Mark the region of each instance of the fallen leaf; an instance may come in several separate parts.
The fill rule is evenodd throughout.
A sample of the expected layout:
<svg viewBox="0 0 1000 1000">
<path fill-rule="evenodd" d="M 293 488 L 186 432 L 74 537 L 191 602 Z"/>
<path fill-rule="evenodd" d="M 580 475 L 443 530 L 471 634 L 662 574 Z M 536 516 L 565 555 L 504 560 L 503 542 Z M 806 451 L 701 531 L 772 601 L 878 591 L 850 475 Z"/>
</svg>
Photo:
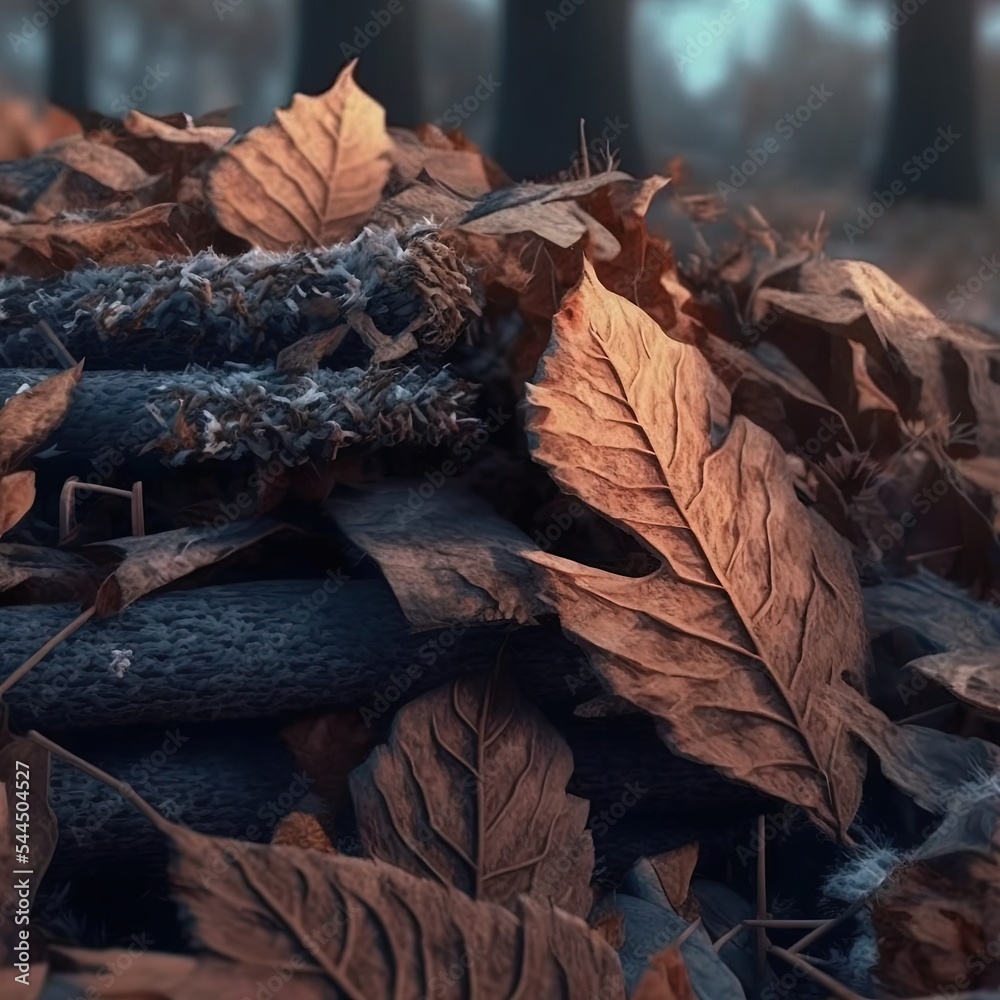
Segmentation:
<svg viewBox="0 0 1000 1000">
<path fill-rule="evenodd" d="M 29 511 L 35 501 L 35 473 L 29 470 L 9 474 L 0 478 L 0 537 L 22 519 Z"/>
<path fill-rule="evenodd" d="M 0 547 L 0 593 L 22 584 L 29 603 L 92 602 L 98 586 L 107 574 L 106 570 L 77 552 L 34 545 L 2 543 Z"/>
<path fill-rule="evenodd" d="M 295 246 L 320 247 L 353 238 L 378 201 L 389 174 L 391 142 L 385 128 L 384 109 L 353 82 L 354 61 L 344 68 L 331 90 L 315 98 L 296 93 L 290 108 L 276 111 L 272 124 L 252 130 L 243 141 L 225 151 L 212 171 L 209 183 L 210 198 L 224 228 L 263 249 L 280 250 Z"/>
<path fill-rule="evenodd" d="M 570 1000 L 593 995 L 612 1000 L 624 1000 L 617 956 L 583 921 L 529 897 L 519 899 L 516 911 L 473 900 L 456 889 L 413 876 L 384 863 L 285 847 L 271 847 L 204 836 L 172 825 L 166 831 L 176 849 L 172 876 L 176 897 L 193 919 L 193 934 L 201 948 L 233 962 L 286 965 L 296 957 L 324 975 L 340 996 L 363 997 L 393 996 L 405 1000 L 431 995 L 447 1000 L 475 996 L 483 1000 L 509 1000 L 529 994 L 549 1000 Z M 204 878 L 218 868 L 224 858 L 220 876 Z"/>
<path fill-rule="evenodd" d="M 404 184 L 412 183 L 422 174 L 464 197 L 474 199 L 492 190 L 483 155 L 478 151 L 457 149 L 436 126 L 431 125 L 415 131 L 399 128 L 389 128 L 388 132 L 393 142 L 393 163 L 400 182 Z"/>
<path fill-rule="evenodd" d="M 170 257 L 190 257 L 193 246 L 197 246 L 191 216 L 176 204 L 163 204 L 150 207 L 123 218 L 68 221 L 0 223 L 0 270 L 36 278 L 52 277 L 91 260 L 105 267 L 140 264 L 153 264 Z"/>
<path fill-rule="evenodd" d="M 860 593 L 846 545 L 823 520 L 800 504 L 785 472 L 785 455 L 773 438 L 741 416 L 730 421 L 726 393 L 697 349 L 672 340 L 636 306 L 604 290 L 589 264 L 580 285 L 565 298 L 534 385 L 529 385 L 527 427 L 535 460 L 548 468 L 558 484 L 631 533 L 662 561 L 661 568 L 642 578 L 627 578 L 545 553 L 530 557 L 544 572 L 548 599 L 557 610 L 564 629 L 581 644 L 610 690 L 660 719 L 663 738 L 679 753 L 718 768 L 724 775 L 803 807 L 824 829 L 845 834 L 860 800 L 864 758 L 841 721 L 819 707 L 818 689 L 847 680 L 861 687 L 865 640 Z"/>
<path fill-rule="evenodd" d="M 678 947 L 672 945 L 655 955 L 632 996 L 632 1000 L 696 1000 L 683 958 Z"/>
<path fill-rule="evenodd" d="M 537 599 L 533 568 L 524 555 L 538 548 L 514 525 L 497 516 L 486 503 L 452 483 L 425 496 L 428 485 L 425 481 L 402 480 L 362 493 L 335 496 L 325 508 L 351 541 L 377 561 L 411 625 L 418 630 L 463 623 L 512 620 L 522 624 L 534 623 L 534 615 L 547 612 L 547 607 Z"/>
<path fill-rule="evenodd" d="M 899 996 L 942 995 L 942 984 L 957 984 L 960 990 L 1000 986 L 994 953 L 1000 934 L 1000 800 L 995 782 L 968 789 L 965 798 L 928 840 L 891 871 L 873 900 L 871 916 L 878 942 L 878 962 L 874 971 L 880 984 Z"/>
<path fill-rule="evenodd" d="M 699 856 L 699 843 L 693 842 L 673 851 L 649 858 L 651 865 L 671 906 L 682 916 L 688 918 L 688 914 L 682 912 L 690 894 L 691 881 Z"/>
<path fill-rule="evenodd" d="M 212 527 L 184 528 L 146 536 L 121 538 L 92 547 L 100 552 L 110 547 L 124 554 L 122 562 L 101 585 L 95 598 L 96 616 L 100 618 L 114 615 L 146 595 L 197 570 L 218 562 L 230 555 L 265 538 L 281 529 L 281 524 L 263 519 L 232 523 L 220 528 Z"/>
<path fill-rule="evenodd" d="M 68 410 L 74 390 L 81 380 L 83 368 L 82 362 L 76 366 L 50 377 L 32 387 L 9 398 L 0 409 L 0 475 L 4 475 L 19 465 L 31 452 L 35 451 L 62 422 Z"/>
<path fill-rule="evenodd" d="M 299 811 L 294 811 L 284 816 L 276 828 L 270 840 L 271 845 L 289 846 L 307 850 L 314 850 L 323 853 L 337 853 L 323 824 L 317 815 Z"/>
<path fill-rule="evenodd" d="M 475 899 L 515 908 L 524 894 L 582 916 L 590 910 L 594 847 L 587 825 L 588 802 L 565 793 L 573 768 L 572 755 L 562 738 L 535 708 L 522 699 L 505 675 L 495 671 L 461 678 L 404 706 L 395 717 L 390 738 L 351 777 L 351 790 L 358 819 L 358 832 L 369 854 L 411 873 L 461 890 Z"/>
<path fill-rule="evenodd" d="M 591 925 L 594 932 L 602 937 L 616 951 L 621 948 L 625 940 L 625 925 L 624 916 L 618 911 L 612 908 L 607 910 Z"/>
<path fill-rule="evenodd" d="M 53 965 L 59 963 L 56 971 L 34 964 L 31 973 L 31 986 L 39 985 L 45 1000 L 77 1000 L 86 996 L 123 1000 L 241 1000 L 254 995 L 275 972 L 273 966 L 261 964 L 240 964 L 202 956 L 177 955 L 141 950 L 133 943 L 126 949 L 89 950 L 51 945 L 49 951 Z M 330 987 L 312 968 L 304 965 L 293 974 L 282 975 L 281 1000 L 328 1000 Z M 0 989 L 0 998 L 15 997 Z M 45 980 L 43 985 L 38 982 L 43 975 Z"/>
<path fill-rule="evenodd" d="M 52 105 L 46 105 L 40 109 L 33 103 L 19 99 L 0 100 L 0 162 L 26 159 L 41 151 L 54 142 L 67 136 L 81 134 L 81 125 L 72 115 Z"/>
<path fill-rule="evenodd" d="M 909 662 L 907 666 L 947 689 L 960 700 L 991 716 L 1000 717 L 1000 654 L 996 650 L 984 651 L 959 649 L 951 652 L 926 656 Z"/>
<path fill-rule="evenodd" d="M 592 258 L 601 261 L 614 259 L 621 252 L 621 245 L 610 230 L 591 215 L 578 203 L 578 199 L 606 185 L 633 178 L 621 172 L 608 172 L 589 178 L 555 184 L 521 184 L 486 194 L 460 218 L 450 224 L 456 228 L 469 233 L 494 236 L 531 232 L 560 247 L 568 248 L 586 236 L 590 237 L 588 249 Z"/>
</svg>

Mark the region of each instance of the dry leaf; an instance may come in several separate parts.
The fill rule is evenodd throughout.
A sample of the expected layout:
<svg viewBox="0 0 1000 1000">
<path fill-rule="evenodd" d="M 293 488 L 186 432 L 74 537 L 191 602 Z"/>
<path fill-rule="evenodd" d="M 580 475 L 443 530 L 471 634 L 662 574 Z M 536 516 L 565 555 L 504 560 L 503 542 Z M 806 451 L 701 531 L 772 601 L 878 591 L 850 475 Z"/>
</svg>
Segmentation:
<svg viewBox="0 0 1000 1000">
<path fill-rule="evenodd" d="M 452 484 L 425 497 L 420 491 L 426 482 L 401 480 L 365 493 L 333 497 L 326 509 L 353 543 L 376 559 L 410 623 L 416 629 L 430 629 L 462 622 L 513 620 L 522 624 L 533 623 L 535 614 L 547 612 L 546 606 L 537 599 L 533 568 L 524 555 L 538 548 L 517 527 L 496 515 L 484 501 Z"/>
<path fill-rule="evenodd" d="M 621 912 L 613 908 L 609 908 L 599 916 L 595 922 L 591 925 L 594 932 L 602 937 L 614 950 L 619 951 L 625 943 L 625 918 Z"/>
<path fill-rule="evenodd" d="M 699 843 L 693 842 L 674 850 L 648 859 L 671 906 L 682 916 L 691 919 L 688 914 L 683 911 L 690 894 L 691 880 L 699 858 Z"/>
<path fill-rule="evenodd" d="M 632 996 L 632 1000 L 697 1000 L 688 975 L 684 960 L 678 947 L 671 945 L 655 955 Z"/>
<path fill-rule="evenodd" d="M 139 211 L 123 218 L 95 219 L 84 221 L 66 221 L 58 219 L 47 222 L 26 221 L 7 223 L 0 220 L 0 271 L 38 278 L 51 277 L 91 260 L 105 267 L 141 264 L 151 265 L 170 257 L 190 257 L 193 248 L 200 245 L 197 221 L 184 207 L 174 204 L 160 204 Z"/>
<path fill-rule="evenodd" d="M 74 390 L 82 378 L 83 362 L 77 366 L 50 377 L 32 387 L 9 398 L 0 409 L 0 476 L 18 466 L 31 452 L 35 451 L 62 422 L 68 410 Z"/>
<path fill-rule="evenodd" d="M 979 710 L 992 716 L 1000 717 L 1000 654 L 996 650 L 984 651 L 960 649 L 951 652 L 926 656 L 912 661 L 906 665 L 946 688 L 959 699 Z"/>
<path fill-rule="evenodd" d="M 30 511 L 35 499 L 35 475 L 33 471 L 23 471 L 9 474 L 0 478 L 0 537 L 20 521 Z"/>
<path fill-rule="evenodd" d="M 941 984 L 957 992 L 1000 985 L 1000 973 L 994 954 L 1000 934 L 1000 800 L 995 782 L 967 790 L 967 795 L 928 840 L 890 873 L 876 895 L 872 907 L 872 918 L 878 942 L 877 980 L 897 996 L 949 995 Z"/>
<path fill-rule="evenodd" d="M 252 130 L 244 141 L 225 151 L 210 176 L 209 191 L 219 220 L 226 229 L 263 249 L 282 250 L 297 246 L 313 248 L 352 239 L 376 205 L 389 174 L 392 143 L 385 129 L 384 109 L 353 82 L 354 61 L 344 68 L 331 90 L 315 98 L 296 93 L 290 108 L 276 111 L 272 124 Z"/>
<path fill-rule="evenodd" d="M 184 528 L 148 536 L 122 538 L 93 547 L 99 550 L 113 548 L 125 554 L 122 562 L 100 586 L 95 601 L 96 617 L 107 617 L 116 614 L 146 595 L 199 569 L 211 565 L 281 529 L 282 525 L 276 522 L 260 519 L 249 522 L 235 522 L 222 527 Z"/>
<path fill-rule="evenodd" d="M 295 811 L 283 817 L 276 828 L 270 840 L 272 845 L 291 846 L 306 850 L 313 850 L 328 854 L 337 853 L 319 817 L 310 813 Z"/>
<path fill-rule="evenodd" d="M 477 150 L 457 149 L 437 126 L 429 125 L 415 131 L 401 128 L 389 128 L 388 132 L 393 142 L 393 158 L 395 171 L 402 184 L 412 183 L 423 173 L 431 180 L 442 184 L 466 198 L 474 199 L 493 189 L 483 155 Z"/>
<path fill-rule="evenodd" d="M 0 100 L 0 162 L 19 160 L 33 156 L 61 138 L 81 133 L 81 125 L 72 115 L 50 104 L 40 109 L 28 101 L 17 99 Z"/>
<path fill-rule="evenodd" d="M 816 822 L 832 832 L 847 832 L 860 799 L 864 757 L 839 719 L 820 707 L 817 690 L 845 679 L 861 687 L 866 643 L 859 589 L 846 545 L 823 520 L 800 504 L 786 474 L 784 454 L 772 437 L 742 417 L 729 420 L 727 395 L 697 349 L 668 339 L 649 317 L 627 301 L 604 290 L 589 264 L 580 285 L 565 298 L 534 385 L 528 386 L 528 429 L 535 459 L 549 468 L 559 485 L 629 531 L 663 561 L 659 569 L 643 578 L 627 578 L 547 554 L 535 555 L 564 628 L 587 650 L 590 660 L 611 690 L 661 720 L 663 738 L 678 752 L 718 768 L 725 775 L 805 808 Z"/>
<path fill-rule="evenodd" d="M 33 987 L 47 971 L 42 996 L 46 1000 L 78 1000 L 82 997 L 100 997 L 109 1000 L 244 1000 L 255 995 L 276 972 L 273 966 L 261 964 L 240 964 L 211 958 L 169 954 L 140 950 L 135 944 L 145 939 L 138 934 L 127 949 L 88 950 L 54 946 L 49 949 L 53 965 L 58 964 L 58 971 L 47 970 L 39 965 L 33 965 L 30 978 Z M 311 968 L 303 966 L 294 976 L 282 975 L 280 1000 L 330 1000 L 330 986 Z M 21 995 L 32 997 L 32 993 L 6 993 L 0 986 L 0 996 L 5 1000 Z"/>
<path fill-rule="evenodd" d="M 577 200 L 608 184 L 633 178 L 621 172 L 608 172 L 589 178 L 557 184 L 521 184 L 486 194 L 459 219 L 451 224 L 464 232 L 493 236 L 530 232 L 566 249 L 588 235 L 590 256 L 597 260 L 612 260 L 621 252 L 621 245 L 610 230 L 586 211 Z"/>
<path fill-rule="evenodd" d="M 473 898 L 515 908 L 523 893 L 582 916 L 592 908 L 590 885 L 594 860 L 593 841 L 587 827 L 588 802 L 565 793 L 573 767 L 572 754 L 558 733 L 533 706 L 523 700 L 505 676 L 496 671 L 463 677 L 406 705 L 395 718 L 389 743 L 381 747 L 350 777 L 361 839 L 370 854 L 412 873 L 461 890 Z"/>
<path fill-rule="evenodd" d="M 173 877 L 177 897 L 193 918 L 194 934 L 201 947 L 233 962 L 287 965 L 295 956 L 326 976 L 341 996 L 413 1000 L 430 995 L 446 1000 L 475 996 L 483 1000 L 511 1000 L 529 995 L 547 1000 L 572 1000 L 591 995 L 614 1000 L 624 1000 L 618 956 L 581 920 L 526 896 L 518 901 L 516 912 L 471 899 L 458 890 L 415 877 L 384 863 L 285 847 L 268 847 L 208 837 L 172 825 L 167 831 L 176 850 Z M 217 869 L 222 857 L 230 861 L 216 879 L 204 875 Z"/>
</svg>

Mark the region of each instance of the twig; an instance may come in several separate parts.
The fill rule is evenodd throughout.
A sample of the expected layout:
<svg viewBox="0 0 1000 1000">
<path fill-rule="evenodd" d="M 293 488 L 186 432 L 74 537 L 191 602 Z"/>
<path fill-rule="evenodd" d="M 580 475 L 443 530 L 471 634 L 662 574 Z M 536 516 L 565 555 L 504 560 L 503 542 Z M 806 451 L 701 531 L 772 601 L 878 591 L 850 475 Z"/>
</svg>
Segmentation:
<svg viewBox="0 0 1000 1000">
<path fill-rule="evenodd" d="M 66 369 L 75 368 L 78 363 L 71 353 L 57 336 L 48 322 L 44 319 L 38 322 L 38 327 L 44 336 L 49 342 L 63 363 Z"/>
<path fill-rule="evenodd" d="M 0 683 L 0 699 L 18 681 L 24 676 L 53 649 L 87 622 L 95 613 L 96 607 L 92 606 L 83 612 L 58 633 L 50 639 L 27 660 L 10 675 Z"/>
<path fill-rule="evenodd" d="M 753 919 L 748 919 L 742 922 L 742 926 L 751 927 L 763 927 L 769 929 L 813 929 L 824 926 L 828 921 L 824 919 L 767 919 L 763 920 Z"/>
<path fill-rule="evenodd" d="M 851 904 L 839 915 L 827 921 L 793 944 L 788 950 L 789 954 L 798 954 L 828 932 L 838 926 L 858 913 L 864 907 L 866 900 L 864 896 Z"/>
<path fill-rule="evenodd" d="M 128 783 L 119 780 L 60 746 L 36 731 L 31 729 L 24 738 L 47 749 L 50 753 L 63 759 L 72 764 L 90 776 L 118 792 L 156 826 L 160 831 L 171 824 L 137 793 Z"/>
<path fill-rule="evenodd" d="M 757 852 L 756 918 L 760 921 L 767 920 L 766 859 L 766 817 L 763 813 L 758 816 L 757 829 Z M 756 969 L 758 978 L 762 978 L 766 970 L 768 940 L 764 927 L 758 926 L 757 932 Z"/>
<path fill-rule="evenodd" d="M 584 178 L 590 178 L 591 174 L 589 159 L 586 143 L 586 127 L 585 118 L 579 119 L 579 132 L 580 154 Z"/>
<path fill-rule="evenodd" d="M 803 957 L 781 948 L 771 945 L 769 949 L 770 953 L 784 960 L 810 978 L 824 987 L 841 1000 L 866 1000 L 866 999 L 809 963 Z"/>
<path fill-rule="evenodd" d="M 678 936 L 673 943 L 678 949 L 699 929 L 702 927 L 702 918 L 698 917 Z"/>
</svg>

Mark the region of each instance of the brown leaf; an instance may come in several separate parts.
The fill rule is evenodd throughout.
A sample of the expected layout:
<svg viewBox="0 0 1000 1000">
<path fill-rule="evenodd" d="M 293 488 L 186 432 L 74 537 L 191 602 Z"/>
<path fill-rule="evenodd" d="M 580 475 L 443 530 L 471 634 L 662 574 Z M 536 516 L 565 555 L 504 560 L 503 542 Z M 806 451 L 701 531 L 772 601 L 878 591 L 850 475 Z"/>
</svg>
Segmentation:
<svg viewBox="0 0 1000 1000">
<path fill-rule="evenodd" d="M 626 928 L 624 915 L 620 911 L 613 908 L 609 908 L 599 916 L 591 925 L 594 932 L 599 935 L 616 951 L 620 951 L 626 941 Z"/>
<path fill-rule="evenodd" d="M 644 974 L 632 996 L 632 1000 L 697 1000 L 687 972 L 685 964 L 679 948 L 672 945 L 654 955 L 650 962 L 650 966 Z"/>
<path fill-rule="evenodd" d="M 185 114 L 182 125 L 174 125 L 131 109 L 122 123 L 123 130 L 121 135 L 110 134 L 114 147 L 130 157 L 149 173 L 166 175 L 170 180 L 171 197 L 176 200 L 181 180 L 227 145 L 237 133 L 231 127 L 198 126 Z"/>
<path fill-rule="evenodd" d="M 81 125 L 73 116 L 59 108 L 48 104 L 40 111 L 34 103 L 19 99 L 0 100 L 0 162 L 19 160 L 31 157 L 56 141 L 70 135 L 81 134 Z"/>
<path fill-rule="evenodd" d="M 860 687 L 866 642 L 859 589 L 846 545 L 823 520 L 801 505 L 786 475 L 784 454 L 773 438 L 741 416 L 729 421 L 727 395 L 696 348 L 669 339 L 643 311 L 605 290 L 588 264 L 583 280 L 565 299 L 534 385 L 528 386 L 528 429 L 535 459 L 548 468 L 558 484 L 631 533 L 663 561 L 660 569 L 642 578 L 627 578 L 544 553 L 531 557 L 545 572 L 548 595 L 568 633 L 582 645 L 609 689 L 661 720 L 661 735 L 678 753 L 717 767 L 724 775 L 804 807 L 822 828 L 843 833 L 851 823 L 860 798 L 864 758 L 839 719 L 820 708 L 817 690 L 846 678 Z"/>
<path fill-rule="evenodd" d="M 28 470 L 9 474 L 0 478 L 0 537 L 22 519 L 32 507 L 35 499 L 35 472 Z"/>
<path fill-rule="evenodd" d="M 690 894 L 690 884 L 699 856 L 699 843 L 693 842 L 674 850 L 648 859 L 671 906 L 682 916 L 689 918 L 688 914 L 683 911 Z"/>
<path fill-rule="evenodd" d="M 5 917 L 0 926 L 0 964 L 9 972 L 18 938 L 18 928 L 24 924 L 14 920 L 12 915 L 27 912 L 54 853 L 58 834 L 56 818 L 49 804 L 50 754 L 36 743 L 15 736 L 10 732 L 6 706 L 0 706 L 0 863 L 6 876 L 0 883 L 0 906 Z M 22 898 L 16 886 L 18 879 L 27 879 L 28 895 Z M 37 960 L 38 950 L 36 945 L 32 950 L 32 958 Z"/>
<path fill-rule="evenodd" d="M 279 250 L 295 246 L 320 247 L 353 238 L 378 201 L 390 169 L 391 142 L 385 128 L 384 109 L 353 82 L 354 61 L 344 68 L 331 90 L 315 98 L 296 93 L 290 108 L 276 111 L 272 124 L 252 130 L 244 141 L 225 151 L 210 177 L 210 195 L 220 221 L 227 230 L 264 249 Z"/>
<path fill-rule="evenodd" d="M 43 222 L 24 221 L 15 223 L 0 222 L 0 272 L 7 271 L 21 275 L 41 278 L 53 276 L 91 260 L 105 267 L 132 264 L 154 264 L 168 257 L 190 256 L 192 248 L 201 246 L 198 237 L 200 228 L 183 205 L 163 204 L 143 209 L 127 217 L 73 222 L 58 220 Z"/>
<path fill-rule="evenodd" d="M 457 149 L 436 126 L 430 125 L 416 131 L 400 128 L 387 129 L 393 143 L 394 168 L 400 182 L 407 184 L 413 182 L 422 174 L 467 198 L 479 197 L 492 189 L 483 155 L 479 151 Z"/>
<path fill-rule="evenodd" d="M 497 671 L 463 677 L 406 705 L 396 716 L 388 745 L 380 746 L 350 778 L 361 840 L 370 854 L 414 874 L 460 889 L 473 898 L 512 907 L 522 894 L 549 901 L 567 911 L 584 916 L 592 906 L 590 883 L 594 860 L 592 837 L 586 829 L 588 802 L 565 793 L 573 767 L 571 752 L 555 729 Z"/>
<path fill-rule="evenodd" d="M 77 552 L 32 545 L 4 543 L 0 545 L 0 593 L 22 584 L 26 603 L 92 602 L 98 586 L 108 572 Z"/>
<path fill-rule="evenodd" d="M 126 950 L 89 950 L 54 946 L 50 950 L 55 971 L 49 970 L 41 995 L 47 1000 L 78 1000 L 82 997 L 100 997 L 112 1000 L 244 1000 L 255 995 L 276 972 L 273 966 L 261 964 L 240 964 L 212 958 L 141 951 L 133 944 Z M 294 973 L 281 976 L 281 1000 L 329 1000 L 331 987 L 311 967 L 304 964 Z M 33 964 L 31 981 L 33 986 L 46 970 Z M 7 1000 L 8 994 L 0 989 L 0 996 Z"/>
<path fill-rule="evenodd" d="M 907 666 L 947 689 L 958 698 L 982 712 L 1000 718 L 1000 654 L 996 650 L 984 651 L 959 649 L 949 652 L 926 656 L 909 662 Z"/>
<path fill-rule="evenodd" d="M 376 728 L 366 722 L 358 710 L 333 710 L 317 716 L 304 716 L 296 719 L 281 729 L 281 737 L 294 757 L 297 768 L 313 777 L 312 793 L 322 802 L 325 809 L 323 819 L 335 824 L 338 812 L 349 799 L 349 774 L 361 764 L 377 744 L 379 738 Z"/>
<path fill-rule="evenodd" d="M 295 811 L 283 817 L 276 828 L 270 840 L 272 845 L 290 846 L 306 850 L 314 850 L 323 853 L 337 853 L 323 824 L 317 815 L 299 811 Z"/>
<path fill-rule="evenodd" d="M 538 548 L 514 525 L 497 516 L 486 503 L 452 483 L 425 496 L 428 482 L 402 480 L 369 492 L 334 497 L 326 509 L 352 542 L 374 558 L 393 590 L 410 624 L 416 629 L 430 629 L 461 622 L 512 620 L 522 624 L 534 623 L 534 615 L 548 611 L 537 598 L 533 567 L 524 556 Z"/>
<path fill-rule="evenodd" d="M 871 914 L 880 950 L 875 972 L 880 984 L 899 996 L 946 995 L 942 983 L 955 991 L 1000 986 L 1000 972 L 995 961 L 996 942 L 1000 937 L 1000 805 L 995 784 L 969 790 L 966 798 L 927 841 L 889 874 L 876 896 Z"/>
<path fill-rule="evenodd" d="M 614 952 L 580 920 L 527 896 L 518 901 L 517 912 L 471 899 L 456 889 L 414 877 L 382 862 L 207 837 L 173 826 L 168 830 L 176 851 L 173 876 L 177 897 L 194 919 L 194 935 L 203 948 L 230 961 L 286 965 L 295 957 L 322 972 L 341 996 L 411 1000 L 430 995 L 446 1000 L 475 996 L 481 1000 L 509 1000 L 530 995 L 548 1000 L 569 1000 L 594 995 L 611 1000 L 624 999 L 620 965 Z"/>
<path fill-rule="evenodd" d="M 121 538 L 95 547 L 100 549 L 113 548 L 125 554 L 122 562 L 100 586 L 95 599 L 96 617 L 112 616 L 153 591 L 204 567 L 211 565 L 281 529 L 281 525 L 276 522 L 260 519 L 253 521 L 232 523 L 220 529 L 215 527 L 183 528 L 147 536 Z"/>
<path fill-rule="evenodd" d="M 82 362 L 77 366 L 50 377 L 23 392 L 15 394 L 0 409 L 0 475 L 7 473 L 18 466 L 31 452 L 35 451 L 62 422 L 68 410 L 72 395 L 82 376 L 83 366 Z"/>
<path fill-rule="evenodd" d="M 485 195 L 460 218 L 451 223 L 456 228 L 469 233 L 494 236 L 531 232 L 560 247 L 567 248 L 578 242 L 585 236 L 589 237 L 589 251 L 592 259 L 604 261 L 613 259 L 621 252 L 621 245 L 610 230 L 586 211 L 576 200 L 608 184 L 631 179 L 629 175 L 619 172 L 608 172 L 589 178 L 555 184 L 520 184 Z"/>
</svg>

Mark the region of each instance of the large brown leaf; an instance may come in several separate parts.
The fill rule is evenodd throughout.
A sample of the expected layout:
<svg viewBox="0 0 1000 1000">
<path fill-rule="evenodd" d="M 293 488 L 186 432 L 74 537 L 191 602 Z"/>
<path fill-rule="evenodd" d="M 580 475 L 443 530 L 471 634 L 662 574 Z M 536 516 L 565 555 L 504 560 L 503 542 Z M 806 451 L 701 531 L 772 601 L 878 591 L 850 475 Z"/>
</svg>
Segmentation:
<svg viewBox="0 0 1000 1000">
<path fill-rule="evenodd" d="M 859 589 L 846 545 L 823 520 L 800 504 L 786 474 L 784 452 L 768 434 L 741 416 L 729 421 L 727 395 L 696 348 L 668 339 L 646 313 L 603 289 L 589 264 L 578 287 L 567 296 L 555 320 L 552 341 L 528 394 L 528 427 L 535 459 L 547 467 L 560 485 L 630 532 L 663 561 L 659 569 L 643 578 L 627 578 L 544 553 L 532 557 L 546 572 L 548 595 L 567 631 L 580 643 L 611 690 L 661 720 L 663 736 L 678 752 L 717 767 L 725 775 L 802 806 L 823 828 L 844 833 L 851 822 L 860 798 L 863 758 L 840 719 L 821 708 L 818 689 L 847 679 L 861 686 L 865 636 Z"/>
<path fill-rule="evenodd" d="M 195 938 L 208 951 L 234 962 L 288 965 L 293 959 L 325 975 L 338 997 L 407 1000 L 430 996 L 451 1000 L 474 996 L 482 1000 L 510 1000 L 529 997 L 564 1000 L 593 996 L 616 1000 L 624 997 L 620 965 L 614 952 L 579 919 L 529 897 L 520 899 L 517 912 L 471 899 L 458 890 L 415 877 L 385 863 L 278 846 L 269 847 L 203 836 L 178 827 L 168 828 L 177 854 L 172 874 L 177 896 L 193 918 Z"/>
<path fill-rule="evenodd" d="M 386 131 L 384 109 L 358 87 L 353 78 L 354 62 L 346 66 L 329 92 L 316 97 L 295 94 L 290 108 L 277 110 L 272 124 L 252 130 L 245 140 L 225 152 L 211 174 L 209 190 L 219 220 L 226 229 L 263 249 L 280 250 L 296 246 L 317 247 L 351 239 L 378 201 L 390 171 L 392 143 Z"/>
<path fill-rule="evenodd" d="M 9 398 L 0 409 L 0 476 L 15 468 L 49 436 L 62 422 L 66 415 L 73 393 L 81 378 L 83 363 L 48 378 L 34 386 Z"/>
<path fill-rule="evenodd" d="M 590 910 L 594 849 L 590 833 L 586 829 L 588 802 L 565 793 L 573 768 L 572 754 L 558 733 L 497 671 L 461 678 L 406 705 L 395 718 L 389 744 L 378 748 L 350 778 L 361 838 L 370 854 L 410 872 L 462 890 L 473 898 L 516 908 L 518 897 L 525 893 L 582 916 Z"/>
</svg>

